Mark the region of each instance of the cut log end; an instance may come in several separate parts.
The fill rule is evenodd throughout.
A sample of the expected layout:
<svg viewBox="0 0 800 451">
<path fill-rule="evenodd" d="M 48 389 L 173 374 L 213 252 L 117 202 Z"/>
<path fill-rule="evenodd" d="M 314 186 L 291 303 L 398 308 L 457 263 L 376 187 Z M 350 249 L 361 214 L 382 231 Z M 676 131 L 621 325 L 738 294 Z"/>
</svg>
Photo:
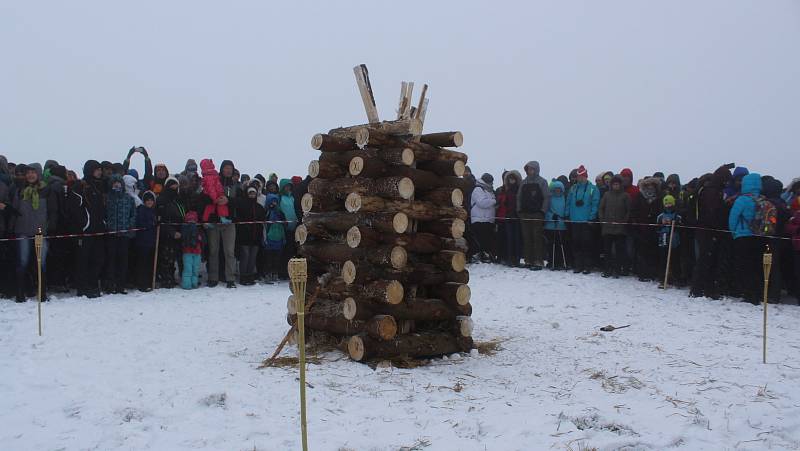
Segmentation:
<svg viewBox="0 0 800 451">
<path fill-rule="evenodd" d="M 353 213 L 357 212 L 361 209 L 362 205 L 361 195 L 357 193 L 350 193 L 346 198 L 345 203 L 345 207 L 348 212 Z M 304 195 L 303 200 L 306 199 Z"/>
<path fill-rule="evenodd" d="M 320 150 L 322 146 L 324 141 L 324 137 L 323 134 L 315 134 L 312 138 L 311 143 L 311 147 L 316 150 Z"/>
<path fill-rule="evenodd" d="M 301 201 L 301 208 L 304 213 L 308 213 L 312 210 L 313 206 L 313 195 L 309 193 L 307 193 L 302 196 Z"/>
<path fill-rule="evenodd" d="M 415 161 L 415 156 L 413 150 L 409 148 L 404 148 L 402 151 L 401 156 L 401 160 L 403 164 L 407 166 L 411 166 Z"/>
<path fill-rule="evenodd" d="M 362 338 L 358 336 L 352 336 L 348 342 L 348 353 L 351 359 L 358 361 L 363 361 L 365 354 L 365 346 Z"/>
<path fill-rule="evenodd" d="M 360 175 L 364 168 L 364 158 L 357 156 L 350 160 L 349 167 L 349 171 L 350 175 L 355 176 Z"/>
<path fill-rule="evenodd" d="M 388 283 L 386 290 L 386 302 L 393 305 L 399 304 L 403 301 L 404 295 L 404 290 L 403 286 L 399 281 L 393 280 Z"/>
<path fill-rule="evenodd" d="M 308 175 L 313 178 L 315 178 L 319 176 L 320 169 L 320 165 L 318 160 L 313 160 L 309 163 L 308 170 Z"/>
<path fill-rule="evenodd" d="M 382 340 L 391 340 L 397 335 L 398 329 L 397 323 L 393 317 L 389 315 L 376 315 L 367 323 L 367 332 L 371 335 Z"/>
<path fill-rule="evenodd" d="M 409 227 L 409 221 L 408 217 L 405 213 L 399 212 L 393 216 L 392 223 L 393 228 L 396 233 L 406 233 Z"/>
<path fill-rule="evenodd" d="M 452 204 L 455 207 L 459 207 L 463 206 L 464 197 L 463 192 L 459 189 L 457 188 L 452 190 L 451 194 L 451 198 Z"/>
<path fill-rule="evenodd" d="M 358 310 L 356 301 L 351 297 L 347 297 L 342 303 L 342 314 L 346 320 L 353 320 L 356 316 Z"/>
<path fill-rule="evenodd" d="M 399 196 L 403 199 L 408 200 L 412 198 L 414 194 L 415 190 L 414 184 L 412 180 L 407 177 L 403 177 L 398 183 L 397 189 Z"/>
<path fill-rule="evenodd" d="M 474 323 L 472 319 L 468 316 L 457 316 L 456 319 L 458 326 L 459 332 L 462 337 L 471 337 L 473 332 L 474 327 Z"/>
<path fill-rule="evenodd" d="M 355 140 L 357 145 L 361 148 L 365 147 L 369 141 L 369 128 L 359 128 L 355 133 Z"/>
<path fill-rule="evenodd" d="M 391 251 L 390 260 L 393 268 L 397 269 L 401 269 L 405 267 L 408 261 L 408 256 L 407 252 L 404 247 L 398 246 L 394 246 Z"/>
<path fill-rule="evenodd" d="M 464 221 L 457 218 L 452 221 L 451 230 L 453 238 L 462 238 L 465 232 L 466 225 Z"/>
<path fill-rule="evenodd" d="M 295 242 L 302 245 L 307 241 L 308 236 L 308 232 L 307 228 L 303 223 L 297 226 L 294 234 Z"/>
<path fill-rule="evenodd" d="M 465 174 L 466 165 L 463 161 L 457 160 L 456 160 L 454 164 L 453 171 L 456 177 L 461 177 Z"/>
<path fill-rule="evenodd" d="M 342 266 L 341 274 L 342 278 L 347 285 L 350 285 L 355 282 L 357 274 L 357 270 L 356 266 L 354 262 L 348 259 Z"/>
<path fill-rule="evenodd" d="M 459 305 L 465 305 L 470 303 L 471 297 L 471 290 L 469 286 L 465 284 L 461 284 L 458 288 L 455 296 L 456 300 Z"/>
<path fill-rule="evenodd" d="M 459 131 L 458 131 L 453 134 L 453 143 L 455 147 L 461 147 L 463 144 L 463 134 Z"/>
</svg>

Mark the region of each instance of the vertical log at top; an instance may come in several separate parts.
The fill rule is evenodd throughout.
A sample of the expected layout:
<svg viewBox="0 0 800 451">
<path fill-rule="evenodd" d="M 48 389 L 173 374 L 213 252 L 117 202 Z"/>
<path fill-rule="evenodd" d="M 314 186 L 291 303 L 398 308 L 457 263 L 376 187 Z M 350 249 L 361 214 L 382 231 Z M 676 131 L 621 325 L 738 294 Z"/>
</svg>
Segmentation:
<svg viewBox="0 0 800 451">
<path fill-rule="evenodd" d="M 361 95 L 368 119 L 368 122 L 372 124 L 380 122 L 373 93 L 369 79 L 368 69 L 364 63 L 353 68 L 359 91 Z"/>
</svg>

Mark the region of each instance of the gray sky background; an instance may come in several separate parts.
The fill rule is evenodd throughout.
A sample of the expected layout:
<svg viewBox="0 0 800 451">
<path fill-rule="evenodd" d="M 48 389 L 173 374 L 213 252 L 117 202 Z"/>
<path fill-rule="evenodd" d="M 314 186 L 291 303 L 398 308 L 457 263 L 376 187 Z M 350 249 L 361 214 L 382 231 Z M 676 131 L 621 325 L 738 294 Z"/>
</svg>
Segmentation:
<svg viewBox="0 0 800 451">
<path fill-rule="evenodd" d="M 529 159 L 539 159 L 545 177 L 555 177 L 583 163 L 591 174 L 631 166 L 636 174 L 677 171 L 685 178 L 715 169 L 720 163 L 733 162 L 785 179 L 800 175 L 800 2 L 787 0 L 450 2 L 446 1 L 371 2 L 163 1 L 115 2 L 102 1 L 32 2 L 0 1 L 0 152 L 13 161 L 31 162 L 54 158 L 79 172 L 86 158 L 120 161 L 132 145 L 147 146 L 155 162 L 165 162 L 173 173 L 181 170 L 186 158 L 233 159 L 243 173 L 305 174 L 308 161 L 317 157 L 309 144 L 312 134 L 338 126 L 367 122 L 350 68 L 361 62 L 368 65 L 382 120 L 393 118 L 402 79 L 431 85 L 426 131 L 462 130 L 474 173 L 491 172 L 497 178 L 503 168 L 518 169 Z"/>
</svg>

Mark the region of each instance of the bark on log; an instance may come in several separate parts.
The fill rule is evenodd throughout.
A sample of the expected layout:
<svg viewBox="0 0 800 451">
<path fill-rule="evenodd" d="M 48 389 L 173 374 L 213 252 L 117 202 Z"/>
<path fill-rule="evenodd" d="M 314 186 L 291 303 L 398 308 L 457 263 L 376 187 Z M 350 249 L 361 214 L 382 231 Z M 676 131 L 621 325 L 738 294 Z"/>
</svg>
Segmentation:
<svg viewBox="0 0 800 451">
<path fill-rule="evenodd" d="M 361 285 L 348 285 L 341 279 L 338 278 L 320 290 L 319 296 L 338 301 L 343 301 L 349 297 L 356 299 L 367 299 L 379 304 L 397 304 L 403 302 L 404 294 L 404 287 L 398 280 L 374 280 Z"/>
<path fill-rule="evenodd" d="M 442 186 L 441 184 L 440 177 L 432 172 L 414 168 L 403 166 L 393 166 L 388 169 L 388 174 L 398 177 L 406 177 L 412 180 L 416 189 L 420 192 L 428 191 Z"/>
<path fill-rule="evenodd" d="M 407 200 L 412 198 L 414 194 L 414 185 L 411 179 L 404 177 L 388 177 L 376 179 L 371 179 L 358 177 L 356 178 L 343 178 L 328 180 L 318 178 L 311 181 L 308 187 L 308 193 L 314 195 L 344 199 L 351 193 L 380 196 L 392 199 L 396 199 Z"/>
<path fill-rule="evenodd" d="M 323 242 L 302 244 L 298 249 L 299 254 L 322 263 L 343 263 L 349 260 L 364 259 L 373 264 L 390 267 L 397 269 L 401 269 L 406 266 L 408 259 L 408 255 L 405 249 L 399 246 L 382 246 L 366 250 L 352 248 L 346 244 Z"/>
<path fill-rule="evenodd" d="M 327 332 L 336 335 L 352 335 L 361 333 L 365 333 L 372 338 L 379 340 L 392 340 L 397 334 L 398 327 L 395 319 L 388 315 L 377 315 L 365 320 L 348 320 L 340 313 L 327 312 L 320 310 L 306 313 L 304 321 L 307 328 L 309 329 Z M 290 324 L 294 324 L 296 320 L 296 315 L 288 315 L 287 320 Z"/>
<path fill-rule="evenodd" d="M 463 145 L 463 134 L 459 131 L 452 131 L 450 132 L 445 132 L 426 134 L 420 135 L 420 142 L 431 145 L 441 147 L 459 147 Z"/>
<path fill-rule="evenodd" d="M 395 148 L 384 148 L 378 149 L 368 147 L 362 150 L 356 150 L 344 152 L 325 152 L 320 155 L 319 160 L 334 163 L 343 167 L 347 166 L 353 158 L 358 157 L 365 159 L 369 159 L 376 158 L 390 165 L 401 165 L 410 166 L 415 162 L 414 152 L 410 149 L 401 147 Z"/>
<path fill-rule="evenodd" d="M 351 176 L 358 176 L 370 178 L 380 177 L 386 173 L 388 166 L 385 162 L 377 158 L 365 158 L 357 156 L 350 160 L 348 167 L 348 171 Z"/>
<path fill-rule="evenodd" d="M 474 346 L 471 338 L 461 338 L 445 333 L 416 333 L 412 334 L 400 335 L 389 341 L 381 341 L 373 339 L 364 334 L 356 335 L 350 338 L 348 345 L 348 353 L 354 361 L 363 361 L 375 358 L 394 358 L 403 356 L 415 358 L 422 357 L 429 357 L 468 351 Z"/>
<path fill-rule="evenodd" d="M 437 205 L 459 207 L 463 206 L 464 197 L 463 193 L 460 189 L 444 187 L 445 188 L 438 188 L 421 194 L 420 196 L 416 196 L 417 199 L 424 201 L 430 202 Z"/>
<path fill-rule="evenodd" d="M 329 197 L 322 195 L 315 195 L 311 193 L 305 193 L 301 199 L 301 208 L 304 213 L 322 213 L 327 212 L 340 211 L 344 209 L 344 203 L 342 200 Z M 322 179 L 314 179 L 318 181 Z"/>
<path fill-rule="evenodd" d="M 340 152 L 354 150 L 358 149 L 358 146 L 355 140 L 351 138 L 332 136 L 328 134 L 317 134 L 312 137 L 311 144 L 312 148 L 324 152 Z"/>
<path fill-rule="evenodd" d="M 385 212 L 390 213 L 394 213 L 401 212 L 406 214 L 409 218 L 421 221 L 431 221 L 439 219 L 452 218 L 457 218 L 463 220 L 467 219 L 467 211 L 460 207 L 450 207 L 438 206 L 429 202 L 421 201 L 405 202 L 407 201 L 388 200 L 374 196 L 366 196 L 356 193 L 352 193 L 346 197 L 345 206 L 346 210 L 352 213 L 358 212 L 367 213 Z"/>
<path fill-rule="evenodd" d="M 308 170 L 308 175 L 313 178 L 332 179 L 344 177 L 347 173 L 342 167 L 335 163 L 330 161 L 325 161 L 313 160 L 309 163 Z"/>
<path fill-rule="evenodd" d="M 460 177 L 464 175 L 466 165 L 463 161 L 457 160 L 446 160 L 444 161 L 440 160 L 438 161 L 434 161 L 420 162 L 417 166 L 419 169 L 429 171 L 441 176 L 453 176 Z"/>
<path fill-rule="evenodd" d="M 437 297 L 450 304 L 465 305 L 469 303 L 471 298 L 471 291 L 468 285 L 456 283 L 444 283 L 446 284 L 432 286 L 428 288 L 432 295 Z"/>
<path fill-rule="evenodd" d="M 416 284 L 424 286 L 434 286 L 449 283 L 467 284 L 469 280 L 469 273 L 465 270 L 460 272 L 446 271 L 432 264 L 424 263 L 418 263 L 399 270 L 376 266 L 363 261 L 350 260 L 342 264 L 340 274 L 341 278 L 345 284 L 363 284 L 375 280 L 396 280 L 406 284 Z"/>
<path fill-rule="evenodd" d="M 464 220 L 456 218 L 444 219 L 432 221 L 422 222 L 419 224 L 418 229 L 420 231 L 431 233 L 444 237 L 459 239 L 463 237 L 466 226 Z"/>
<path fill-rule="evenodd" d="M 305 215 L 303 219 L 303 224 L 307 226 L 310 233 L 318 228 L 323 228 L 335 232 L 342 232 L 346 233 L 351 227 L 358 225 L 362 225 L 373 228 L 378 231 L 384 233 L 405 233 L 409 228 L 409 221 L 408 216 L 401 212 L 393 213 L 360 213 L 332 212 L 330 213 L 313 213 Z"/>
<path fill-rule="evenodd" d="M 344 137 L 354 139 L 361 148 L 370 143 L 370 136 L 371 132 L 393 136 L 417 136 L 421 134 L 422 128 L 422 122 L 418 119 L 412 118 L 393 121 L 384 121 L 379 123 L 342 127 L 330 130 L 328 134 L 337 137 Z"/>
<path fill-rule="evenodd" d="M 469 161 L 467 155 L 461 152 L 445 149 L 420 142 L 416 142 L 405 140 L 405 146 L 411 149 L 414 153 L 415 157 L 418 162 L 425 161 L 456 160 L 462 161 L 466 164 Z"/>
<path fill-rule="evenodd" d="M 431 256 L 431 262 L 446 271 L 460 272 L 464 270 L 466 265 L 466 258 L 464 253 L 457 251 L 440 251 L 440 252 Z"/>
<path fill-rule="evenodd" d="M 343 317 L 357 318 L 369 318 L 379 314 L 389 315 L 398 320 L 431 321 L 442 321 L 446 320 L 453 321 L 460 317 L 469 317 L 463 314 L 465 310 L 464 306 L 452 306 L 439 299 L 409 299 L 397 304 L 375 303 L 370 300 L 356 297 L 348 297 L 342 304 Z M 347 308 L 343 307 L 346 302 Z"/>
</svg>

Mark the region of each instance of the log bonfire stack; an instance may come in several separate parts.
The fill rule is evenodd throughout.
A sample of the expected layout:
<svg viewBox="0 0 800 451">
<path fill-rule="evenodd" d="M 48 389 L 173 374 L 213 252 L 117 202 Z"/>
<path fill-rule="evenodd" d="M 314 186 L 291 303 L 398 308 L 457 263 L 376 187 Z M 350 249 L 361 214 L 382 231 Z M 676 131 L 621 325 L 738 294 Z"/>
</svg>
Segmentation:
<svg viewBox="0 0 800 451">
<path fill-rule="evenodd" d="M 467 351 L 473 347 L 469 279 L 465 265 L 466 242 L 463 237 L 467 214 L 463 206 L 464 192 L 469 186 L 463 175 L 468 155 L 448 148 L 461 147 L 463 140 L 461 132 L 421 134 L 427 105 L 425 85 L 417 108 L 411 107 L 412 83 L 403 82 L 397 120 L 379 122 L 365 65 L 354 68 L 369 120 L 368 124 L 332 129 L 328 133 L 314 135 L 310 145 L 321 154 L 309 164 L 309 174 L 313 179 L 301 201 L 304 217 L 295 234 L 300 254 L 309 260 L 308 303 L 305 319 L 306 329 L 325 332 L 337 338 L 353 360 L 429 357 Z M 290 296 L 288 304 L 290 324 L 297 320 L 294 297 Z"/>
</svg>

